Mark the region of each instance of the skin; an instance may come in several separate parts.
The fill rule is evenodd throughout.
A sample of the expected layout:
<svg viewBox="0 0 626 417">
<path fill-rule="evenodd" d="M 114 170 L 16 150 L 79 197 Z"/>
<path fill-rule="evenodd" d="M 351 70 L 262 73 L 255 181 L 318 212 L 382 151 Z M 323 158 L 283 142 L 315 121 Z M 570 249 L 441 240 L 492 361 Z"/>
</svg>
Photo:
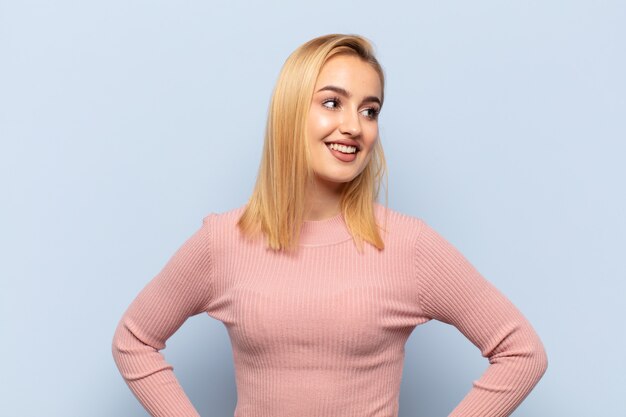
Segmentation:
<svg viewBox="0 0 626 417">
<path fill-rule="evenodd" d="M 373 148 L 379 137 L 378 116 L 381 106 L 372 97 L 380 99 L 382 91 L 379 75 L 372 66 L 358 57 L 346 55 L 339 55 L 331 58 L 323 66 L 316 82 L 307 121 L 307 135 L 314 177 L 305 190 L 306 198 L 305 220 L 324 220 L 340 213 L 340 196 L 344 185 L 357 177 L 366 167 L 371 158 Z M 353 162 L 342 162 L 333 155 L 324 142 L 337 139 L 351 139 L 357 142 L 361 148 Z M 349 96 L 333 91 L 317 91 L 327 86 L 335 86 L 346 90 Z M 333 100 L 336 96 L 339 100 Z"/>
</svg>

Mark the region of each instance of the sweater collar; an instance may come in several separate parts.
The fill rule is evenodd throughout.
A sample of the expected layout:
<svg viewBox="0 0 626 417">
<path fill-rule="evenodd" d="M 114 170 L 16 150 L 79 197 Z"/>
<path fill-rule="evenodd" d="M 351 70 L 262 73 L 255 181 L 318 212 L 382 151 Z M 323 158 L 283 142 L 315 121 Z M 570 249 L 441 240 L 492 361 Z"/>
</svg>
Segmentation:
<svg viewBox="0 0 626 417">
<path fill-rule="evenodd" d="M 305 220 L 302 225 L 299 241 L 299 246 L 322 246 L 341 242 L 352 239 L 351 235 L 344 220 L 342 212 L 332 217 L 321 220 Z"/>
</svg>

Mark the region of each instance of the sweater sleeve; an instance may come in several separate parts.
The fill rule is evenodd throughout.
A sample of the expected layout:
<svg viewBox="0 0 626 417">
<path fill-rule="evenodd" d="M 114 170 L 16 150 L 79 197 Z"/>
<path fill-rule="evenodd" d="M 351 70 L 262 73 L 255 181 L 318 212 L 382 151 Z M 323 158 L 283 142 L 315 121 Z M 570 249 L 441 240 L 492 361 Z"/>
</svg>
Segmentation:
<svg viewBox="0 0 626 417">
<path fill-rule="evenodd" d="M 479 379 L 472 382 L 472 388 L 448 417 L 509 417 L 536 385 L 547 369 L 547 357 L 543 344 L 531 325 L 518 309 L 492 284 L 484 278 L 462 254 L 424 221 L 420 219 L 420 229 L 418 233 L 416 258 L 419 298 L 419 303 L 424 314 L 429 317 L 454 326 L 461 332 L 480 350 L 483 357 L 488 358 L 489 365 Z"/>
<path fill-rule="evenodd" d="M 172 365 L 168 363 L 159 351 L 165 348 L 167 339 L 179 329 L 188 317 L 207 311 L 212 289 L 210 278 L 211 268 L 209 215 L 203 219 L 202 226 L 178 248 L 162 269 L 141 291 L 132 302 L 121 318 L 114 333 L 112 344 L 112 354 L 119 371 L 130 389 L 146 410 L 154 417 L 199 417 L 198 413 L 185 393 L 174 374 Z"/>
</svg>

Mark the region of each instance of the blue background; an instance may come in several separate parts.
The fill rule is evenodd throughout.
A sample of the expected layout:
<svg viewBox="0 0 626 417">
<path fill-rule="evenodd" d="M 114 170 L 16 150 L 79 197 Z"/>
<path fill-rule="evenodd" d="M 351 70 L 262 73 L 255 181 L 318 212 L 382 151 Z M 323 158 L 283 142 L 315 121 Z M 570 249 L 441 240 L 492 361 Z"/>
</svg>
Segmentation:
<svg viewBox="0 0 626 417">
<path fill-rule="evenodd" d="M 626 295 L 625 145 L 626 135 L 626 3 L 618 1 L 515 1 L 379 2 L 369 1 L 319 2 L 7 1 L 0 1 L 0 241 L 1 409 L 1 416 L 146 416 L 119 374 L 111 355 L 111 341 L 116 324 L 131 301 L 210 212 L 222 212 L 246 203 L 256 179 L 270 94 L 284 60 L 299 45 L 314 37 L 333 32 L 362 34 L 372 40 L 387 76 L 386 102 L 380 117 L 381 138 L 389 166 L 389 207 L 424 219 L 454 245 L 526 315 L 544 342 L 549 356 L 549 370 L 513 416 L 623 416 L 626 381 L 624 320 Z M 416 329 L 407 343 L 399 416 L 447 416 L 489 364 L 455 327 L 433 321 Z M 162 350 L 202 416 L 233 416 L 236 394 L 230 342 L 224 326 L 204 314 L 189 319 Z"/>
</svg>

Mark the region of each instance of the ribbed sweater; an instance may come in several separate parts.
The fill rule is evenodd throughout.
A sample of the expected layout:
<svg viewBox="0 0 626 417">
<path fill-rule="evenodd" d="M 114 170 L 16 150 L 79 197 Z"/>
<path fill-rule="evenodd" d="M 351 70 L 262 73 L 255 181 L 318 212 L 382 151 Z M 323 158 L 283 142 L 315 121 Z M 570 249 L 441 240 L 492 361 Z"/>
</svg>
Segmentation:
<svg viewBox="0 0 626 417">
<path fill-rule="evenodd" d="M 266 248 L 262 239 L 251 242 L 242 236 L 235 225 L 245 206 L 220 213 L 211 212 L 134 299 L 118 323 L 112 342 L 113 359 L 131 391 L 153 417 L 195 417 L 199 416 L 161 352 L 170 336 L 191 316 L 207 314 L 225 324 L 233 350 L 237 395 L 234 417 L 397 417 L 406 341 L 415 327 L 434 319 L 454 326 L 488 358 L 489 365 L 480 378 L 468 385 L 468 393 L 451 412 L 450 417 L 508 417 L 526 397 L 547 370 L 547 355 L 540 339 L 524 315 L 451 244 L 424 221 L 375 203 L 375 213 L 386 248 L 381 251 L 365 242 L 363 253 L 358 252 L 341 214 L 319 221 L 304 221 L 296 255 L 277 254 Z"/>
</svg>

